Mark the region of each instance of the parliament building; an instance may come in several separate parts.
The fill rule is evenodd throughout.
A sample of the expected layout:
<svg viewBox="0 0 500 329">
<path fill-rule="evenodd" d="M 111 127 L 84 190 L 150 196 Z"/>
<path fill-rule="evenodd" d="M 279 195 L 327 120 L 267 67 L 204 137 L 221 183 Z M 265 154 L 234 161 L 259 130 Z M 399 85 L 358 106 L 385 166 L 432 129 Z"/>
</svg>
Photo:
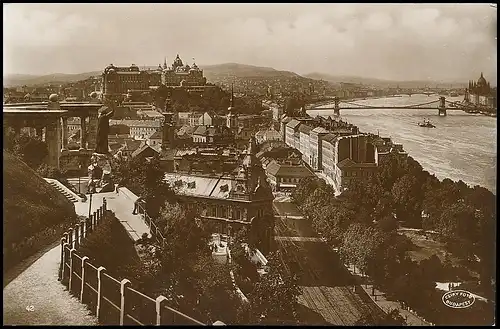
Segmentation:
<svg viewBox="0 0 500 329">
<path fill-rule="evenodd" d="M 490 87 L 490 83 L 486 81 L 482 72 L 481 75 L 477 82 L 473 81 L 469 81 L 468 87 L 466 91 L 466 100 L 471 103 L 475 105 L 479 105 L 492 107 L 496 107 L 496 100 L 495 91 Z"/>
</svg>

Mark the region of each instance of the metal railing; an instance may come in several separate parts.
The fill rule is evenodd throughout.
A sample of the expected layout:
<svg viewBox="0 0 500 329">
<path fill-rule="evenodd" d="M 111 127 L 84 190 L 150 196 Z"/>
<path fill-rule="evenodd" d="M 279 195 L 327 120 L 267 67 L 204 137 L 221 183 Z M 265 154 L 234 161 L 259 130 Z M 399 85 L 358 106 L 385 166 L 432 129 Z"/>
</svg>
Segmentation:
<svg viewBox="0 0 500 329">
<path fill-rule="evenodd" d="M 144 206 L 140 204 L 138 206 L 139 212 L 143 217 L 143 219 L 146 224 L 149 228 L 152 236 L 156 239 L 157 242 L 163 246 L 164 246 L 166 240 L 163 234 L 161 229 L 157 226 L 153 219 L 148 215 L 146 210 Z"/>
<path fill-rule="evenodd" d="M 148 227 L 152 236 L 156 239 L 157 243 L 158 243 L 164 246 L 166 240 L 163 234 L 161 229 L 157 226 L 155 222 L 147 213 L 146 209 L 142 204 L 138 204 L 138 211 L 143 217 L 144 222 Z M 126 197 L 132 201 L 136 202 L 138 197 L 125 187 L 122 186 L 117 188 L 118 193 L 122 193 Z"/>
<path fill-rule="evenodd" d="M 87 304 L 98 320 L 102 320 L 106 312 L 107 321 L 122 325 L 207 325 L 167 306 L 167 298 L 161 295 L 154 299 L 132 288 L 129 279 L 118 280 L 106 273 L 106 269 L 102 266 L 98 267 L 88 262 L 88 257 L 77 254 L 77 250 L 86 239 L 102 222 L 107 213 L 107 202 L 104 197 L 103 205 L 88 217 L 68 230 L 61 239 L 61 258 L 59 272 L 59 281 L 74 295 L 83 303 Z"/>
</svg>

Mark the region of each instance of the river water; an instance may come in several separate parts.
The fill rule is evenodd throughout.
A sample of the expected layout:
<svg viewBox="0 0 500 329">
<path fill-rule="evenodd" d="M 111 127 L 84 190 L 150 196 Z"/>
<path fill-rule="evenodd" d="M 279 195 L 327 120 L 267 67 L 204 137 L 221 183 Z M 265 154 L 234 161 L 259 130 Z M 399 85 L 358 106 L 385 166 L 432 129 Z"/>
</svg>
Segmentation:
<svg viewBox="0 0 500 329">
<path fill-rule="evenodd" d="M 457 110 L 448 110 L 446 117 L 438 117 L 438 108 L 434 110 L 420 109 L 341 109 L 341 119 L 354 124 L 363 132 L 379 133 L 382 137 L 391 137 L 394 142 L 402 144 L 407 153 L 420 163 L 424 169 L 434 174 L 440 179 L 449 178 L 455 181 L 461 180 L 470 185 L 481 185 L 496 194 L 497 132 L 497 120 L 493 117 L 489 117 L 478 114 L 470 114 Z M 355 101 L 355 103 L 373 106 L 402 106 L 426 103 L 436 99 L 440 96 L 413 95 L 407 96 L 362 100 Z M 333 114 L 333 110 L 311 110 L 307 112 L 313 117 L 319 115 L 327 117 Z M 424 128 L 416 125 L 427 117 L 437 128 Z M 462 97 L 446 97 L 450 101 L 462 101 Z"/>
</svg>

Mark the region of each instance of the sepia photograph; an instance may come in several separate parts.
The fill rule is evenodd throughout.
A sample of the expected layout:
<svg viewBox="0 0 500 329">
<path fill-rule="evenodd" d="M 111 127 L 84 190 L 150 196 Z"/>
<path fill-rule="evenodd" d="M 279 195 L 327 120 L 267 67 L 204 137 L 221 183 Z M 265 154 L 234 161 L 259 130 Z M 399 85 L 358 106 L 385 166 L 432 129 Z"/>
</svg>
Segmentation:
<svg viewBox="0 0 500 329">
<path fill-rule="evenodd" d="M 496 326 L 497 4 L 324 3 L 6 3 L 3 12 L 3 326 L 149 326 L 193 325 L 198 326 L 271 325 L 318 326 Z"/>
</svg>

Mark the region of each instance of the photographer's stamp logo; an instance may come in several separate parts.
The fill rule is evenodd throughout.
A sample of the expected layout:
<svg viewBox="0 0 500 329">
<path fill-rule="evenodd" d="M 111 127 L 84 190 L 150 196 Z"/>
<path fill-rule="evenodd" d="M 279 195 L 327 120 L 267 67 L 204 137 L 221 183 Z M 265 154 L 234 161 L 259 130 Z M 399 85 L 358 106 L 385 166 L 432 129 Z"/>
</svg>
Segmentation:
<svg viewBox="0 0 500 329">
<path fill-rule="evenodd" d="M 447 292 L 443 295 L 442 300 L 445 305 L 449 307 L 458 309 L 471 307 L 475 300 L 474 295 L 468 291 L 462 290 L 455 290 Z"/>
</svg>

